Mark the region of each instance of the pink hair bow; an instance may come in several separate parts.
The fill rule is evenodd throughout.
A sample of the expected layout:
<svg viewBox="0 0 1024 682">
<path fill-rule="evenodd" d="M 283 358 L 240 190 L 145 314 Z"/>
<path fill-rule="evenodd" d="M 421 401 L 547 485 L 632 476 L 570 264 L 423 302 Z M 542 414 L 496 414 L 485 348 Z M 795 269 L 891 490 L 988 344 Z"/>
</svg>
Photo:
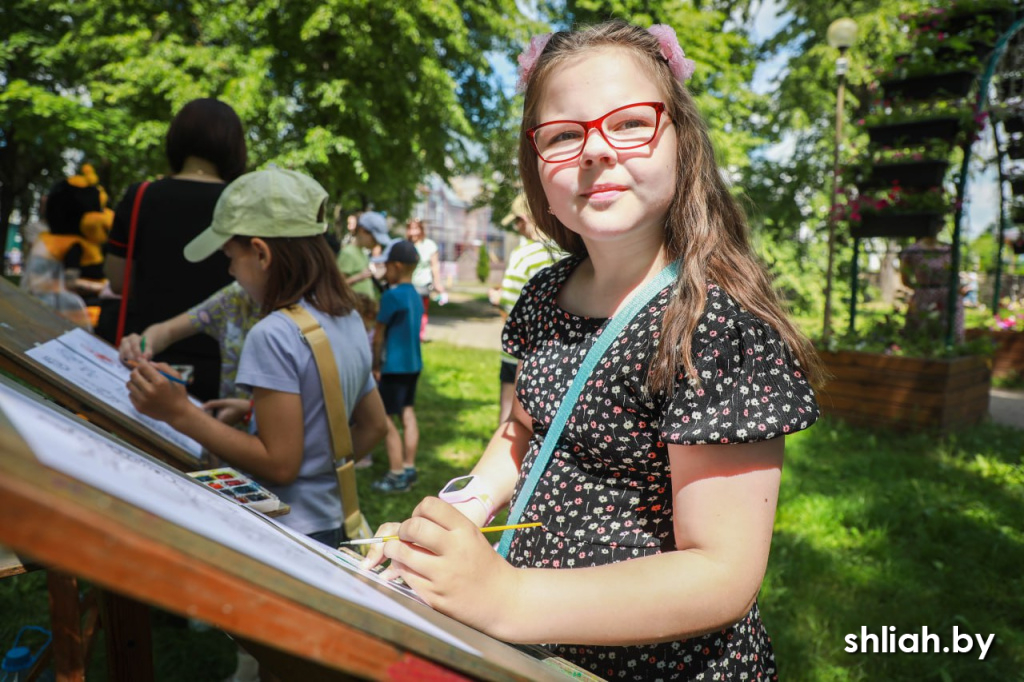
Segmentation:
<svg viewBox="0 0 1024 682">
<path fill-rule="evenodd" d="M 650 27 L 647 31 L 658 39 L 662 55 L 667 62 L 673 74 L 680 82 L 685 83 L 694 73 L 696 66 L 694 61 L 686 57 L 679 43 L 675 30 L 670 25 L 658 24 Z"/>
<path fill-rule="evenodd" d="M 520 73 L 517 85 L 517 91 L 521 92 L 525 90 L 526 84 L 541 54 L 552 37 L 553 33 L 546 33 L 532 37 L 526 50 L 518 56 L 518 62 L 520 66 Z"/>
</svg>

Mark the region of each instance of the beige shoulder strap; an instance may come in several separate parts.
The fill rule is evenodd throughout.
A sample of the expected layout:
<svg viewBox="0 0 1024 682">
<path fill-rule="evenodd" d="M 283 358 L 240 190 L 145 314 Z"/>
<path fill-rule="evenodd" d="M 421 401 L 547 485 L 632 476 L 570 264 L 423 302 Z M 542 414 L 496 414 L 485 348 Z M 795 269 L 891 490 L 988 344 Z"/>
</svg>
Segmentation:
<svg viewBox="0 0 1024 682">
<path fill-rule="evenodd" d="M 311 349 L 319 372 L 325 403 L 340 493 L 346 517 L 350 518 L 360 513 L 354 466 L 352 459 L 353 448 L 347 413 L 337 367 L 328 337 L 316 319 L 301 305 L 296 304 L 282 310 L 299 328 Z"/>
</svg>

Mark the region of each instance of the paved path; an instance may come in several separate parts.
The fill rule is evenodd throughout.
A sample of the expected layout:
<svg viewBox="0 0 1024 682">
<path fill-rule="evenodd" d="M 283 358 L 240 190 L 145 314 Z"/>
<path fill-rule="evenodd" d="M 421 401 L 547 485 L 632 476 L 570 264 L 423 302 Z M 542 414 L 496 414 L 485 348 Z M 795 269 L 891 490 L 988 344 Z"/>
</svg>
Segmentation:
<svg viewBox="0 0 1024 682">
<path fill-rule="evenodd" d="M 451 303 L 457 304 L 459 311 L 466 314 L 458 317 L 446 315 L 444 310 L 431 303 L 429 322 L 426 334 L 426 340 L 446 342 L 455 345 L 486 349 L 500 350 L 503 319 L 498 309 L 470 294 L 454 291 L 449 294 Z"/>
<path fill-rule="evenodd" d="M 478 302 L 472 301 L 470 296 L 452 292 L 452 300 L 466 306 L 472 315 L 464 318 L 435 315 L 430 317 L 427 333 L 427 339 L 441 341 L 455 345 L 498 350 L 500 345 L 503 322 L 496 310 Z M 990 395 L 990 416 L 994 422 L 1016 427 L 1024 430 L 1024 390 L 1007 390 L 993 388 Z"/>
<path fill-rule="evenodd" d="M 1020 390 L 1013 391 L 993 388 L 990 394 L 990 416 L 994 422 L 1024 429 L 1024 391 Z"/>
</svg>

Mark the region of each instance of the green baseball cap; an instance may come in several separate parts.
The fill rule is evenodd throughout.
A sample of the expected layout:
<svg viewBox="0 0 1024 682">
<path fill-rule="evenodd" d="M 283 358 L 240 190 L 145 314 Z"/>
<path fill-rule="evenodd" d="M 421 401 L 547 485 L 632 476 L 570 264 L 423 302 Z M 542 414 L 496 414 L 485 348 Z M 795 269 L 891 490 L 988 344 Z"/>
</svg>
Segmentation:
<svg viewBox="0 0 1024 682">
<path fill-rule="evenodd" d="M 185 246 L 184 255 L 189 262 L 201 262 L 220 249 L 234 236 L 257 237 L 307 237 L 325 233 L 327 226 L 323 209 L 328 193 L 316 180 L 299 172 L 277 168 L 271 168 L 242 175 L 226 186 L 215 207 L 211 225 Z"/>
</svg>

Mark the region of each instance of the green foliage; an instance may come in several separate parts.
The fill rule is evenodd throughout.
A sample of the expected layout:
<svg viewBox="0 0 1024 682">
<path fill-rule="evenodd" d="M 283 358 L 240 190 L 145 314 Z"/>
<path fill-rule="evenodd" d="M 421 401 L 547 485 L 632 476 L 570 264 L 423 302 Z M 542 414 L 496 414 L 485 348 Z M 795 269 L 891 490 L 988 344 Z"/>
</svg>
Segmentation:
<svg viewBox="0 0 1024 682">
<path fill-rule="evenodd" d="M 491 267 L 490 260 L 490 254 L 486 241 L 480 245 L 478 252 L 478 258 L 476 266 L 476 276 L 481 283 L 486 283 L 490 276 Z"/>
<path fill-rule="evenodd" d="M 773 279 L 774 286 L 788 306 L 789 312 L 799 315 L 809 315 L 821 310 L 823 305 L 823 289 L 820 282 L 816 278 L 808 277 L 805 270 L 807 262 L 815 262 L 822 248 L 822 244 L 814 244 L 797 240 L 776 240 L 764 238 L 764 233 L 760 232 L 755 235 L 755 245 Z M 834 286 L 837 294 L 842 287 L 841 283 L 835 281 Z"/>
<path fill-rule="evenodd" d="M 412 206 L 419 181 L 432 171 L 446 177 L 471 165 L 471 151 L 506 123 L 508 101 L 498 85 L 489 53 L 509 52 L 521 38 L 523 21 L 513 0 L 382 0 L 371 4 L 357 0 L 297 1 L 241 0 L 168 6 L 153 2 L 119 5 L 96 1 L 19 0 L 0 7 L 4 38 L 0 61 L 0 180 L 5 198 L 0 228 L 4 228 L 16 195 L 22 210 L 30 209 L 32 192 L 43 191 L 62 172 L 64 151 L 77 150 L 95 164 L 106 187 L 116 196 L 134 179 L 166 172 L 162 143 L 168 122 L 180 105 L 198 96 L 218 96 L 236 108 L 247 127 L 252 168 L 272 162 L 311 173 L 349 208 L 372 200 L 400 217 Z"/>
<path fill-rule="evenodd" d="M 978 338 L 947 347 L 945 343 L 946 331 L 946 318 L 936 310 L 920 314 L 918 323 L 911 332 L 906 325 L 906 311 L 898 306 L 874 316 L 862 315 L 862 324 L 853 332 L 831 337 L 827 350 L 834 351 L 841 349 L 888 355 L 927 358 L 944 358 L 971 355 L 991 355 L 995 349 L 988 338 Z"/>
</svg>

